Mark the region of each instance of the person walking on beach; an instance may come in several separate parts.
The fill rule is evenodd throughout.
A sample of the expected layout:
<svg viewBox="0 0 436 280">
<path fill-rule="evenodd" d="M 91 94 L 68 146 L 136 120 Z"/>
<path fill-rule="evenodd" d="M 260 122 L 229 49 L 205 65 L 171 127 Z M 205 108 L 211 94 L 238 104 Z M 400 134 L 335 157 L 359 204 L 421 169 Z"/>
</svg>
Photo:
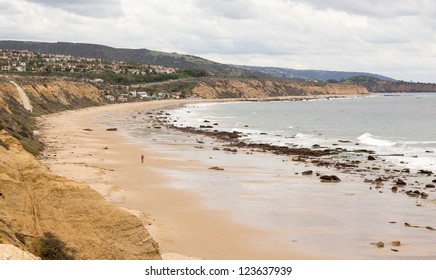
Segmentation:
<svg viewBox="0 0 436 280">
<path fill-rule="evenodd" d="M 141 154 L 141 163 L 145 162 L 144 161 L 144 156 L 145 155 Z"/>
</svg>

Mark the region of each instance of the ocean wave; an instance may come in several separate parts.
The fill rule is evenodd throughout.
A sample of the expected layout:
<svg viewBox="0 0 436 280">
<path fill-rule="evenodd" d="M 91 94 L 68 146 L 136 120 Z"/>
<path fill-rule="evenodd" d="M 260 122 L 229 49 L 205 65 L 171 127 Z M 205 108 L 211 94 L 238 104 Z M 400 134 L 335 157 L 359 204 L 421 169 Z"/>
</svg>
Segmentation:
<svg viewBox="0 0 436 280">
<path fill-rule="evenodd" d="M 313 135 L 300 133 L 297 133 L 295 136 L 296 139 L 308 139 L 313 137 Z"/>
<path fill-rule="evenodd" d="M 361 144 L 364 144 L 372 146 L 383 147 L 392 147 L 396 145 L 398 143 L 384 139 L 381 139 L 375 136 L 374 136 L 370 133 L 365 133 L 358 137 L 357 138 Z"/>
</svg>

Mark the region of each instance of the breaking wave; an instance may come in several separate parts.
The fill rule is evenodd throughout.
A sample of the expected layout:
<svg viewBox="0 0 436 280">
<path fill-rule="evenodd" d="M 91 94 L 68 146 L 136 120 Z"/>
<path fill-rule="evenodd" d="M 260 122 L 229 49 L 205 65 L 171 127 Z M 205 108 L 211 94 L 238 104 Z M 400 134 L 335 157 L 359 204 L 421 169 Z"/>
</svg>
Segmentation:
<svg viewBox="0 0 436 280">
<path fill-rule="evenodd" d="M 369 146 L 386 147 L 392 147 L 398 143 L 384 139 L 381 139 L 375 136 L 374 136 L 370 133 L 365 133 L 363 134 L 357 138 L 360 142 L 362 144 L 371 145 Z"/>
</svg>

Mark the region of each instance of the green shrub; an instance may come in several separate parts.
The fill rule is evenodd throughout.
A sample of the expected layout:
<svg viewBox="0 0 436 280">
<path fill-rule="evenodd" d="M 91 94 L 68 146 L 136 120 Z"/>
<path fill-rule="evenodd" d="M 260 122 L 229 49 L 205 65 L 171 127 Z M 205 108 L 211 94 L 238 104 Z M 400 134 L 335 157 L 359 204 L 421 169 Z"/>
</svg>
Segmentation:
<svg viewBox="0 0 436 280">
<path fill-rule="evenodd" d="M 46 260 L 73 260 L 74 256 L 67 247 L 65 243 L 56 237 L 53 233 L 49 232 L 45 232 L 43 236 L 40 240 L 39 248 L 38 252 L 41 259 Z"/>
<path fill-rule="evenodd" d="M 24 149 L 30 153 L 36 156 L 37 155 L 44 149 L 44 145 L 40 142 L 36 140 L 24 138 L 21 138 L 20 141 Z"/>
</svg>

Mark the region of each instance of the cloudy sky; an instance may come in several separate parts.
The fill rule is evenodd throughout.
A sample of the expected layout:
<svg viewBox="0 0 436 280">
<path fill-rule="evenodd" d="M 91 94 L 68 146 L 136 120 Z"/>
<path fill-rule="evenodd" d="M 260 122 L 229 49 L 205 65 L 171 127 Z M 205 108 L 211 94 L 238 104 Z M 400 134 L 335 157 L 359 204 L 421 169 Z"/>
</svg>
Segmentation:
<svg viewBox="0 0 436 280">
<path fill-rule="evenodd" d="M 436 82 L 436 1 L 432 0 L 213 0 L 22 0 L 0 0 L 0 39 L 47 41 L 52 42 L 61 41 L 94 43 L 126 48 L 143 48 L 196 55 L 224 63 L 266 66 L 275 66 L 302 69 L 315 69 L 372 72 L 407 81 Z"/>
</svg>

